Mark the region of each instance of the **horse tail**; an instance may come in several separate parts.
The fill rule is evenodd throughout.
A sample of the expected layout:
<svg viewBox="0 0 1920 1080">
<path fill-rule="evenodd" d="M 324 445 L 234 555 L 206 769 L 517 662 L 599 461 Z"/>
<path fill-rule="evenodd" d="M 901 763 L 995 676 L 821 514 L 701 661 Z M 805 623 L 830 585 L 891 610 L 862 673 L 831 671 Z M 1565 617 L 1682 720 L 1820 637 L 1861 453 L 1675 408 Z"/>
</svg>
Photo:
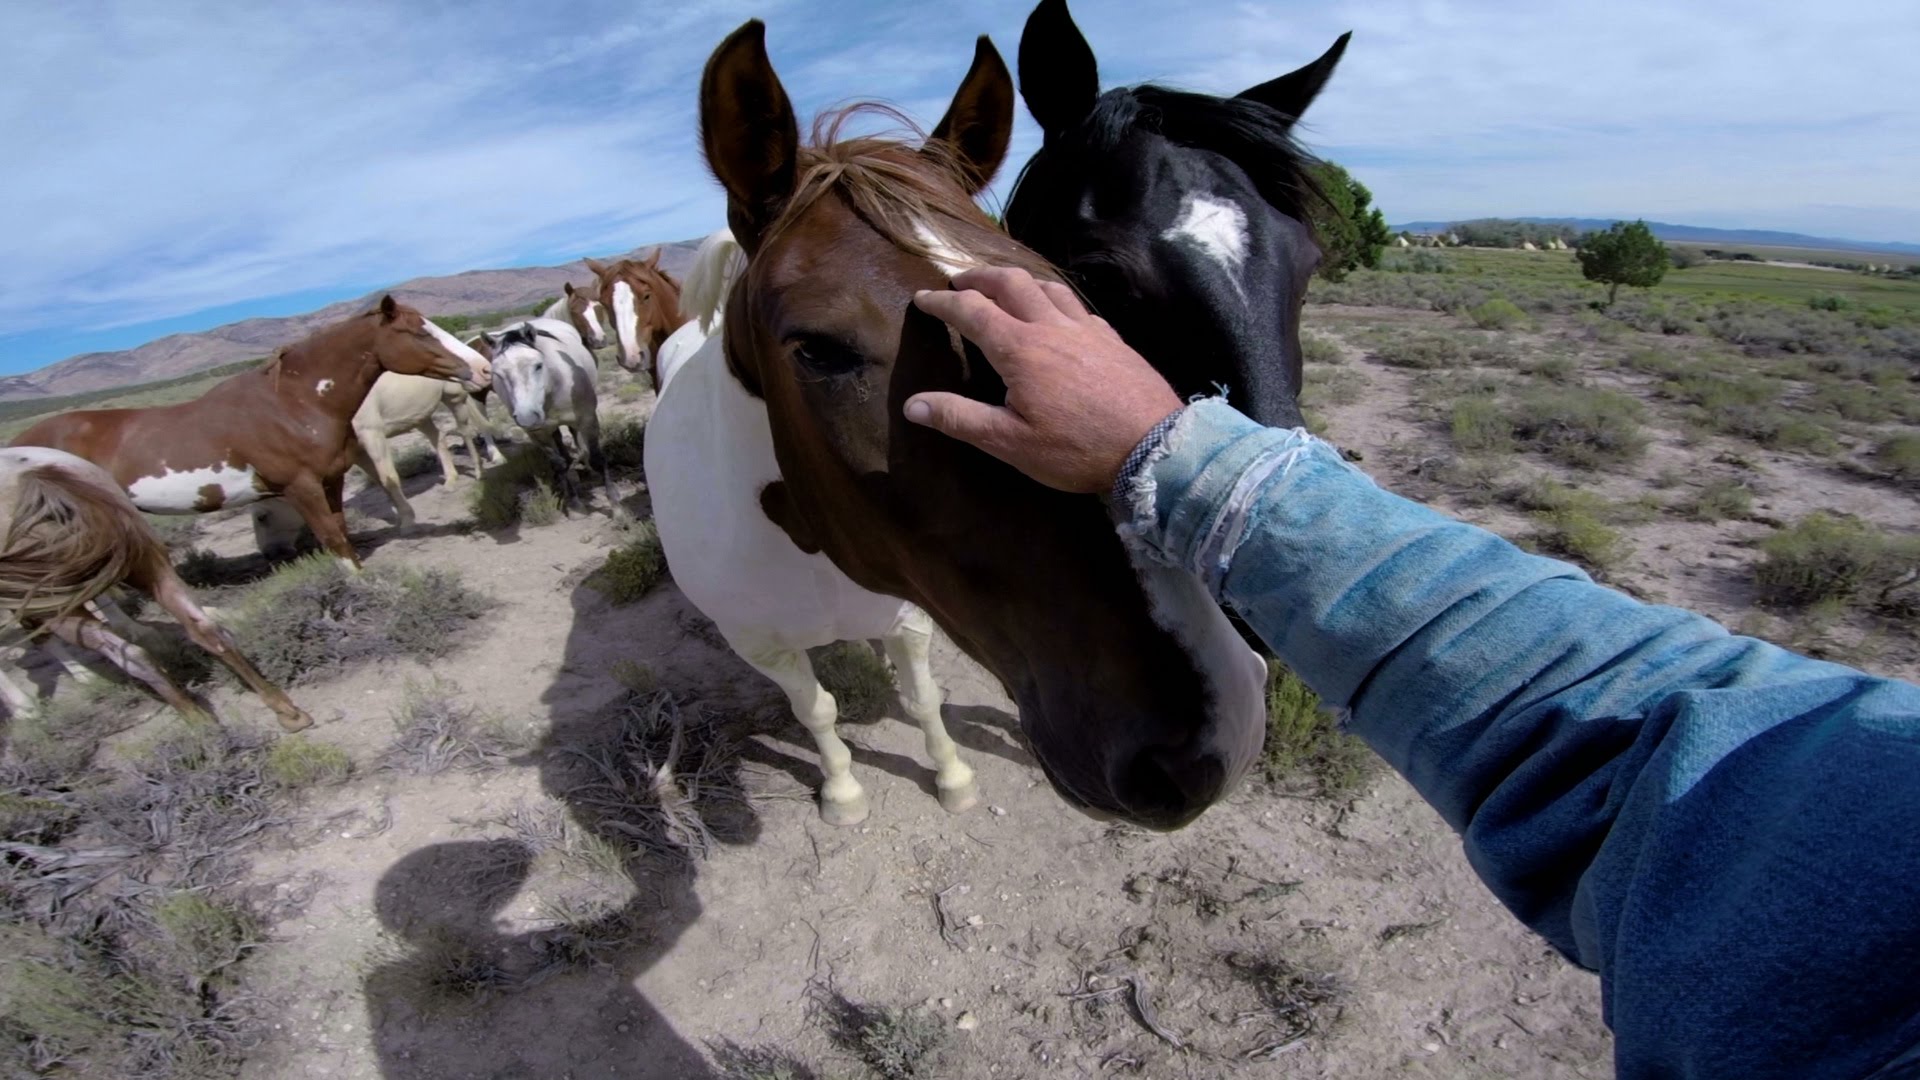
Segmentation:
<svg viewBox="0 0 1920 1080">
<path fill-rule="evenodd" d="M 129 576 L 147 577 L 170 561 L 165 547 L 124 494 L 57 465 L 39 465 L 20 474 L 6 535 L 0 538 L 0 611 L 21 622 L 36 623 L 71 614 Z"/>
<path fill-rule="evenodd" d="M 745 267 L 745 253 L 728 229 L 723 228 L 704 239 L 697 252 L 682 295 L 686 312 L 699 320 L 702 333 L 711 334 L 715 323 L 723 312 L 730 288 Z"/>
</svg>

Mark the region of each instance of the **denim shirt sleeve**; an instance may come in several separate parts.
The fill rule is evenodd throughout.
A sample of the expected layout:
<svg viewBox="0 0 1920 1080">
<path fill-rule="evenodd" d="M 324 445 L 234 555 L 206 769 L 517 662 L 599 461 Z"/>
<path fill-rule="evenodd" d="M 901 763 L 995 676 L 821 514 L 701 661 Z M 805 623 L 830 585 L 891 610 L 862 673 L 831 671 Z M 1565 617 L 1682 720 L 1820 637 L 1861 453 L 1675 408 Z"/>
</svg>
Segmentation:
<svg viewBox="0 0 1920 1080">
<path fill-rule="evenodd" d="M 1385 492 L 1306 432 L 1262 428 L 1216 399 L 1188 406 L 1119 493 L 1122 535 L 1163 561 L 1195 572 L 1231 607 L 1461 834 L 1471 865 L 1508 909 L 1574 961 L 1599 972 L 1619 1077 L 1906 1077 L 1920 1047 L 1920 688 L 1797 655 L 1674 608 L 1644 604 L 1597 584 L 1568 564 L 1523 553 L 1499 537 Z"/>
</svg>

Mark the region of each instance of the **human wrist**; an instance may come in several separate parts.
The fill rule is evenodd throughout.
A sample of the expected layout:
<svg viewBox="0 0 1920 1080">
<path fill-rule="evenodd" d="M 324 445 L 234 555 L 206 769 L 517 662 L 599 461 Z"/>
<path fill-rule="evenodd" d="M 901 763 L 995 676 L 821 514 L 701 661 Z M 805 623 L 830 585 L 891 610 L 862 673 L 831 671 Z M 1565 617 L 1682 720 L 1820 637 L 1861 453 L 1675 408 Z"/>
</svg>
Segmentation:
<svg viewBox="0 0 1920 1080">
<path fill-rule="evenodd" d="M 1123 461 L 1114 478 L 1109 491 L 1109 499 L 1116 512 L 1125 517 L 1133 500 L 1135 482 L 1148 470 L 1158 450 L 1185 410 L 1183 405 L 1170 412 L 1147 431 Z"/>
</svg>

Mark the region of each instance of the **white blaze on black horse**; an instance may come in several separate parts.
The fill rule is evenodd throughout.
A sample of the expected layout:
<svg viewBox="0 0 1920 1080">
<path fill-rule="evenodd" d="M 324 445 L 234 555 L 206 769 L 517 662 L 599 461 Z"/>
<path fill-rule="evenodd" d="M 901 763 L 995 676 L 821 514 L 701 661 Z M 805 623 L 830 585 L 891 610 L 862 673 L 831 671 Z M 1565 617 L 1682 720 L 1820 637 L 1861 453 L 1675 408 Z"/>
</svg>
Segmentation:
<svg viewBox="0 0 1920 1080">
<path fill-rule="evenodd" d="M 1301 306 L 1320 255 L 1307 222 L 1309 206 L 1319 195 L 1310 176 L 1314 161 L 1293 139 L 1292 128 L 1328 80 L 1349 40 L 1345 34 L 1315 62 L 1227 99 L 1146 85 L 1100 92 L 1095 57 L 1061 0 L 1043 0 L 1028 19 L 1020 46 L 1020 92 L 1044 134 L 1044 146 L 1025 167 L 1005 212 L 1011 234 L 1061 267 L 1101 315 L 1185 396 L 1226 392 L 1230 402 L 1263 424 L 1297 427 L 1301 364 L 1298 330 Z"/>
<path fill-rule="evenodd" d="M 985 38 L 950 110 L 923 145 L 837 134 L 845 112 L 828 115 L 802 146 L 792 107 L 766 56 L 763 25 L 754 20 L 730 36 L 708 61 L 700 100 L 706 158 L 727 192 L 729 224 L 750 259 L 731 295 L 722 328 L 726 366 L 747 392 L 764 401 L 781 479 L 760 491 L 761 509 L 803 551 L 820 551 L 861 588 L 914 601 L 1005 685 L 1047 776 L 1064 795 L 1082 805 L 1156 827 L 1181 826 L 1226 794 L 1253 764 L 1264 734 L 1263 664 L 1243 645 L 1193 577 L 1133 564 L 1098 499 L 1049 490 L 970 446 L 905 421 L 900 409 L 912 393 L 941 390 L 1002 402 L 1006 387 L 976 350 L 911 304 L 916 290 L 947 288 L 953 266 L 1012 265 L 1058 280 L 1044 260 L 1007 238 L 972 201 L 1001 164 L 1011 132 L 1013 90 L 1007 69 Z"/>
</svg>

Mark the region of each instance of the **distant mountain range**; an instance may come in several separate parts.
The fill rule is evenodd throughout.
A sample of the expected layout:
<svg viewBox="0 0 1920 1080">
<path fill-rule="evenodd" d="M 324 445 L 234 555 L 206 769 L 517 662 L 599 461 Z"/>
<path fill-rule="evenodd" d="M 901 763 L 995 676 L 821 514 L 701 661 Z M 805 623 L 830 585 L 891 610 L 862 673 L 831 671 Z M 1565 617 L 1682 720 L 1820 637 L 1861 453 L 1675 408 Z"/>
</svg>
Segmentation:
<svg viewBox="0 0 1920 1080">
<path fill-rule="evenodd" d="M 354 300 L 341 301 L 304 315 L 249 319 L 200 332 L 169 335 L 133 349 L 80 354 L 22 375 L 0 377 L 0 402 L 69 395 L 178 377 L 221 365 L 271 355 L 277 347 L 297 341 L 325 325 L 370 307 L 385 292 L 429 315 L 474 314 L 522 308 L 544 298 L 558 296 L 566 282 L 588 286 L 594 279 L 582 260 L 558 266 L 471 271 L 449 276 L 413 279 Z M 663 269 L 680 276 L 691 266 L 698 240 L 636 247 L 635 256 L 661 247 Z"/>
<path fill-rule="evenodd" d="M 1721 229 L 1648 221 L 1648 225 L 1658 239 L 1685 243 L 1768 246 L 1920 256 L 1920 244 L 1896 242 L 1877 243 L 1811 236 L 1803 234 L 1765 230 Z M 1569 227 L 1578 232 L 1609 228 L 1615 219 L 1530 217 L 1509 219 L 1530 224 Z M 1391 226 L 1396 232 L 1439 233 L 1469 218 L 1450 221 L 1423 221 Z"/>
</svg>

